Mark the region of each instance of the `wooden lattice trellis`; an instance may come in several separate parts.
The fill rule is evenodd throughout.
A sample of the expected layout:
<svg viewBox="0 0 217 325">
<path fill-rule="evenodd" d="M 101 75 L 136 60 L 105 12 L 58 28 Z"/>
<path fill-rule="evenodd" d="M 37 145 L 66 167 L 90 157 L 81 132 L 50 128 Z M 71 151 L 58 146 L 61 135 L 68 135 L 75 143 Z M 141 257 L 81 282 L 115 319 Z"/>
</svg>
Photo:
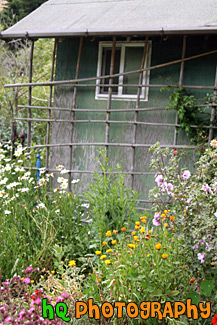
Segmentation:
<svg viewBox="0 0 217 325">
<path fill-rule="evenodd" d="M 120 147 L 128 147 L 132 148 L 132 163 L 131 170 L 125 173 L 131 175 L 132 188 L 134 188 L 134 175 L 147 175 L 154 174 L 150 172 L 135 171 L 135 149 L 139 147 L 144 148 L 149 148 L 154 144 L 138 144 L 136 138 L 138 125 L 149 126 L 167 126 L 174 127 L 174 137 L 173 144 L 162 147 L 181 148 L 189 150 L 194 150 L 197 146 L 177 145 L 177 127 L 180 127 L 177 114 L 175 123 L 141 122 L 138 120 L 139 112 L 150 111 L 158 111 L 165 110 L 165 107 L 140 108 L 140 101 L 141 91 L 143 87 L 156 88 L 177 87 L 181 86 L 186 89 L 202 89 L 212 90 L 217 97 L 217 69 L 216 71 L 215 84 L 212 86 L 205 86 L 183 85 L 184 68 L 185 62 L 213 54 L 217 52 L 217 50 L 207 52 L 189 57 L 185 57 L 187 36 L 183 36 L 182 55 L 181 59 L 145 68 L 145 61 L 149 38 L 145 38 L 144 52 L 142 57 L 141 68 L 133 71 L 114 74 L 114 69 L 116 42 L 116 37 L 113 36 L 112 51 L 110 67 L 110 74 L 105 76 L 99 76 L 88 78 L 79 78 L 80 63 L 82 50 L 83 39 L 81 36 L 78 54 L 75 77 L 73 80 L 68 80 L 54 81 L 54 71 L 56 56 L 57 40 L 54 44 L 50 82 L 32 82 L 34 40 L 31 41 L 30 57 L 29 62 L 29 83 L 13 84 L 5 85 L 5 87 L 28 87 L 28 105 L 18 105 L 18 108 L 24 108 L 28 109 L 28 118 L 17 118 L 17 120 L 22 120 L 27 122 L 27 146 L 29 151 L 33 148 L 42 148 L 46 147 L 46 170 L 52 172 L 57 171 L 49 168 L 49 151 L 51 147 L 69 147 L 70 166 L 68 174 L 69 186 L 69 191 L 71 191 L 71 181 L 72 173 L 93 173 L 93 171 L 85 170 L 74 170 L 72 162 L 73 152 L 74 148 L 80 146 L 104 146 L 108 154 L 108 148 L 113 146 Z M 114 77 L 131 75 L 134 74 L 139 74 L 139 84 L 121 84 L 122 87 L 137 87 L 137 97 L 135 103 L 135 108 L 111 109 L 112 93 L 112 88 L 120 85 L 112 83 Z M 76 108 L 77 91 L 79 87 L 102 87 L 104 86 L 108 87 L 107 109 L 98 109 Z M 105 142 L 101 143 L 90 142 L 86 143 L 81 142 L 73 143 L 73 135 L 75 123 L 101 123 L 105 124 Z M 176 86 L 161 84 L 147 84 L 143 85 L 143 72 L 170 66 L 176 64 L 180 64 L 179 84 Z M 126 124 L 133 125 L 133 134 L 132 143 L 113 143 L 109 142 L 110 128 L 110 124 Z M 70 86 L 74 86 L 73 93 L 73 103 L 71 108 L 61 107 L 52 107 L 53 88 L 56 86 Z M 50 144 L 51 122 L 71 123 L 71 130 L 70 141 L 66 143 Z M 47 131 L 46 144 L 42 145 L 31 146 L 31 126 L 32 122 L 47 122 Z M 48 106 L 46 107 L 32 105 L 32 88 L 38 86 L 46 86 L 50 87 Z M 107 117 L 103 120 L 96 120 L 90 119 L 86 120 L 76 119 L 76 112 L 104 112 Z M 213 124 L 215 117 L 216 105 L 215 100 L 210 104 L 211 110 L 210 125 L 205 125 L 202 127 L 209 130 L 209 143 L 213 137 L 213 130 L 217 128 Z M 134 112 L 134 117 L 132 121 L 120 120 L 116 121 L 110 119 L 111 112 Z M 47 119 L 37 119 L 31 117 L 31 109 L 48 110 L 48 115 Z M 58 110 L 70 112 L 70 119 L 53 119 L 51 113 Z M 97 84 L 83 83 L 86 82 L 100 80 L 104 80 L 107 78 L 110 84 Z M 197 128 L 197 125 L 191 125 L 192 128 Z M 150 202 L 147 200 L 139 200 L 143 202 Z M 202 107 L 207 105 L 198 105 Z"/>
</svg>

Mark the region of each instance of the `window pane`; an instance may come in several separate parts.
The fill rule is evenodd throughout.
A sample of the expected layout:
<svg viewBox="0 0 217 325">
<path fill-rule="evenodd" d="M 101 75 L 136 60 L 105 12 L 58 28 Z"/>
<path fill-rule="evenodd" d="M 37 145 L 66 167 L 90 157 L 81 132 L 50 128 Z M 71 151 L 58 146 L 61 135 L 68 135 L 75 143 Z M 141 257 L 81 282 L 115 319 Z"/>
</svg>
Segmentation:
<svg viewBox="0 0 217 325">
<path fill-rule="evenodd" d="M 112 48 L 105 47 L 103 48 L 102 59 L 102 63 L 101 76 L 108 75 L 110 74 L 110 66 L 111 62 Z M 120 48 L 116 48 L 115 55 L 114 74 L 119 73 L 120 67 L 120 56 L 121 50 Z M 108 87 L 104 86 L 105 87 L 100 87 L 100 93 L 108 93 Z M 102 79 L 100 83 L 103 84 L 109 84 L 109 78 L 105 78 L 107 79 Z M 118 87 L 113 87 L 112 93 L 114 94 L 118 94 Z M 113 84 L 118 84 L 119 78 L 120 77 L 117 77 L 113 78 Z"/>
<path fill-rule="evenodd" d="M 126 47 L 125 53 L 124 72 L 127 72 L 140 69 L 141 68 L 142 58 L 144 50 L 144 47 Z M 124 84 L 134 84 L 138 85 L 139 81 L 139 73 L 138 73 L 136 74 L 135 74 L 124 76 L 123 81 Z M 123 87 L 123 94 L 136 95 L 137 93 L 137 87 Z"/>
</svg>

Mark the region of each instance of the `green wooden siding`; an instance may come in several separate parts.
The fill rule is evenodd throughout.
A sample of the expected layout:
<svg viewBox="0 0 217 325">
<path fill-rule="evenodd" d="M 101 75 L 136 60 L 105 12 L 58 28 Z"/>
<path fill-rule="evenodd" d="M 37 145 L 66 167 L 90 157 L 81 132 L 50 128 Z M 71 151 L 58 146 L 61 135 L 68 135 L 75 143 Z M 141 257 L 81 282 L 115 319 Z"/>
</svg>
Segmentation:
<svg viewBox="0 0 217 325">
<path fill-rule="evenodd" d="M 99 123 L 74 123 L 73 139 L 71 139 L 72 126 L 68 123 L 53 123 L 52 134 L 52 143 L 86 142 L 105 142 L 105 124 Z M 214 85 L 217 59 L 216 54 L 186 62 L 184 72 L 184 85 Z M 58 43 L 56 73 L 55 80 L 73 79 L 75 75 L 79 45 L 79 39 L 66 39 Z M 182 47 L 183 37 L 169 37 L 165 39 L 158 37 L 152 39 L 151 66 L 180 59 L 182 54 Z M 137 125 L 137 143 L 146 144 L 153 144 L 159 141 L 165 145 L 173 144 L 174 127 Z M 79 75 L 79 78 L 94 77 L 97 73 L 98 52 L 99 42 L 105 40 L 84 38 Z M 73 151 L 73 170 L 96 170 L 95 156 L 99 147 L 76 147 Z M 150 84 L 178 84 L 180 71 L 180 63 L 166 67 L 150 71 Z M 107 109 L 107 100 L 95 100 L 95 87 L 79 88 L 77 96 L 77 108 L 98 109 Z M 186 57 L 215 49 L 216 37 L 206 37 L 192 36 L 187 38 L 187 44 Z M 113 166 L 120 162 L 124 171 L 130 171 L 132 166 L 132 148 L 109 147 L 109 155 Z M 110 142 L 133 143 L 133 125 L 121 124 L 110 124 Z M 175 112 L 169 111 L 153 111 L 151 112 L 140 112 L 138 120 L 142 122 L 175 123 Z M 167 91 L 161 92 L 159 88 L 150 88 L 147 102 L 141 101 L 140 107 L 162 107 L 168 104 L 169 93 Z M 57 87 L 55 91 L 55 106 L 62 107 L 72 107 L 73 87 Z M 147 148 L 136 148 L 136 154 L 135 171 L 142 171 L 149 172 L 150 155 Z M 137 175 L 135 179 L 135 188 L 141 192 L 141 198 L 147 198 L 149 189 L 154 185 L 154 175 L 145 176 Z M 54 163 L 62 164 L 69 170 L 69 148 L 51 149 L 51 167 L 55 167 Z M 96 112 L 76 112 L 76 119 L 106 120 L 106 113 Z M 128 52 L 126 69 L 131 70 L 141 66 L 141 54 L 138 61 L 133 50 Z M 125 112 L 121 113 L 113 112 L 110 116 L 110 120 L 124 120 L 129 121 L 134 119 L 134 112 Z M 128 101 L 112 100 L 111 108 L 135 108 L 136 101 Z M 78 188 L 82 193 L 93 175 L 82 174 L 73 175 L 73 177 L 82 179 Z M 189 144 L 189 140 L 183 131 L 178 134 L 178 144 Z M 70 119 L 70 113 L 62 111 L 53 113 L 55 118 Z M 199 90 L 188 90 L 200 99 L 209 91 Z M 135 83 L 138 77 L 129 77 L 131 83 Z M 130 175 L 126 181 L 130 186 Z M 189 166 L 188 159 L 184 165 Z M 95 80 L 90 83 L 95 84 Z"/>
</svg>

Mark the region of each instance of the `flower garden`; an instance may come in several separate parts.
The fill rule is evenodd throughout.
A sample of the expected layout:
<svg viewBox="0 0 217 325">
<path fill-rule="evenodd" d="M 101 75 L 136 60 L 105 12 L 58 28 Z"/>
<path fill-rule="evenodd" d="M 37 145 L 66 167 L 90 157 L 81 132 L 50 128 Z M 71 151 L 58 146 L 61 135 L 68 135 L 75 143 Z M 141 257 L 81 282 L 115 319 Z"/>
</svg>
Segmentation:
<svg viewBox="0 0 217 325">
<path fill-rule="evenodd" d="M 96 173 L 86 193 L 81 197 L 75 194 L 80 180 L 72 180 L 73 192 L 68 193 L 68 171 L 62 166 L 57 166 L 58 176 L 54 187 L 54 174 L 46 174 L 45 168 L 40 168 L 40 179 L 36 180 L 36 171 L 32 169 L 36 163 L 36 154 L 30 154 L 19 145 L 12 155 L 10 145 L 1 145 L 0 151 L 0 324 L 56 324 L 75 323 L 90 324 L 96 323 L 133 324 L 141 323 L 150 324 L 217 324 L 217 152 L 217 140 L 213 140 L 209 148 L 205 149 L 198 159 L 193 170 L 179 168 L 187 153 L 180 153 L 176 150 L 162 149 L 158 143 L 150 149 L 153 155 L 150 167 L 156 172 L 155 177 L 156 186 L 150 191 L 151 209 L 144 212 L 137 209 L 138 193 L 126 187 L 120 166 L 117 167 L 120 173 L 115 175 L 107 172 L 111 170 L 103 152 L 99 156 L 98 162 L 102 173 Z M 85 304 L 95 303 L 94 312 L 85 310 Z M 186 301 L 191 303 L 191 311 L 185 309 Z M 81 303 L 82 309 L 76 307 L 77 302 Z M 42 308 L 46 302 L 46 312 Z M 29 165 L 28 171 L 23 167 Z M 56 307 L 56 316 L 53 311 Z"/>
</svg>

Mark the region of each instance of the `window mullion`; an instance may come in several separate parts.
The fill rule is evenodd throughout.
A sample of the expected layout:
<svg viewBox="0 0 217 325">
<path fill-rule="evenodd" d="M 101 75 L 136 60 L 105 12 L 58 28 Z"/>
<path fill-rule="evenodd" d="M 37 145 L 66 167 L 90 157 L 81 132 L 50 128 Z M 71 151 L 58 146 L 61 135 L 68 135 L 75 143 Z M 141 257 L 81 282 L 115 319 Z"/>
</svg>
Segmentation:
<svg viewBox="0 0 217 325">
<path fill-rule="evenodd" d="M 119 73 L 123 73 L 124 72 L 124 68 L 125 54 L 125 44 L 122 44 L 121 48 L 121 52 L 120 67 Z M 124 76 L 119 76 L 119 83 L 118 92 L 118 96 L 122 96 L 123 92 L 123 82 Z"/>
</svg>

